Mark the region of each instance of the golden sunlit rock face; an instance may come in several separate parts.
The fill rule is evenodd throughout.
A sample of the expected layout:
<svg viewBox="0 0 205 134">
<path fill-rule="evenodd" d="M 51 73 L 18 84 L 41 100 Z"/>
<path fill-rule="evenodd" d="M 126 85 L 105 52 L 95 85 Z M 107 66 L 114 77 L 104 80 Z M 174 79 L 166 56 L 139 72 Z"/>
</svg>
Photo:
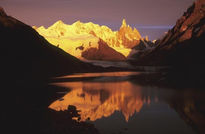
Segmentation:
<svg viewBox="0 0 205 134">
<path fill-rule="evenodd" d="M 86 58 L 82 56 L 82 52 L 83 52 L 91 48 L 97 48 L 98 50 L 99 44 L 99 40 L 101 39 L 110 47 L 127 57 L 131 50 L 131 48 L 138 44 L 140 39 L 141 39 L 141 35 L 140 34 L 135 28 L 133 29 L 128 25 L 126 23 L 125 19 L 123 19 L 122 25 L 119 30 L 120 31 L 113 31 L 108 27 L 103 25 L 101 26 L 97 24 L 95 24 L 91 22 L 87 23 L 83 23 L 79 21 L 76 22 L 71 25 L 64 24 L 61 20 L 56 22 L 56 23 L 51 26 L 47 28 L 43 27 L 44 26 L 39 27 L 33 26 L 35 30 L 52 44 L 61 48 L 65 51 L 74 56 L 81 59 L 82 59 Z"/>
<path fill-rule="evenodd" d="M 123 81 L 125 82 L 113 82 L 107 83 L 93 82 L 76 82 L 58 83 L 55 85 L 71 88 L 72 90 L 68 93 L 61 99 L 54 102 L 48 107 L 57 111 L 63 110 L 67 110 L 68 105 L 74 105 L 78 108 L 77 109 L 81 110 L 81 119 L 84 121 L 89 118 L 92 122 L 103 117 L 108 117 L 112 115 L 115 111 L 121 111 L 124 116 L 126 121 L 128 121 L 131 116 L 136 112 L 140 111 L 144 103 L 150 103 L 150 98 L 143 98 L 140 87 L 136 86 L 132 87 L 134 85 L 127 81 Z"/>
</svg>

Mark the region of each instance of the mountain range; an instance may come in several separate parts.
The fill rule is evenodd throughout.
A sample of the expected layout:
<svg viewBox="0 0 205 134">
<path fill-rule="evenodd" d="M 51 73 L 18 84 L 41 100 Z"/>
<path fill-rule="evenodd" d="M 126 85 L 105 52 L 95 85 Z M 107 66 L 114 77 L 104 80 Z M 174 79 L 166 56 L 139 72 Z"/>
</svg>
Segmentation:
<svg viewBox="0 0 205 134">
<path fill-rule="evenodd" d="M 176 25 L 165 34 L 163 38 L 159 39 L 154 43 L 150 41 L 146 38 L 141 37 L 141 36 L 137 29 L 131 27 L 127 24 L 125 19 L 123 19 L 122 24 L 118 31 L 112 31 L 109 27 L 105 26 L 101 26 L 97 24 L 91 22 L 85 23 L 78 21 L 69 26 L 61 21 L 59 21 L 47 28 L 42 26 L 38 28 L 34 26 L 33 28 L 41 35 L 46 39 L 52 44 L 61 48 L 68 53 L 80 59 L 87 60 L 112 60 L 114 61 L 131 60 L 131 62 L 137 65 L 151 65 L 158 66 L 162 65 L 171 66 L 183 66 L 191 64 L 189 63 L 195 64 L 200 66 L 204 66 L 204 57 L 203 53 L 204 47 L 203 43 L 204 41 L 204 0 L 196 0 L 192 6 L 188 9 L 176 23 Z"/>
<path fill-rule="evenodd" d="M 134 29 L 127 24 L 125 19 L 123 19 L 121 27 L 118 31 L 112 31 L 109 27 L 102 25 L 95 24 L 91 22 L 85 23 L 78 21 L 72 24 L 73 25 L 68 25 L 64 23 L 60 20 L 55 23 L 51 26 L 47 28 L 43 26 L 39 27 L 33 26 L 35 30 L 52 44 L 61 48 L 68 53 L 80 59 L 95 60 L 114 60 L 112 61 L 121 60 L 125 60 L 130 53 L 133 47 L 139 44 L 141 40 L 145 40 L 141 36 L 137 29 L 135 27 Z M 88 53 L 89 51 L 89 57 Z"/>
</svg>

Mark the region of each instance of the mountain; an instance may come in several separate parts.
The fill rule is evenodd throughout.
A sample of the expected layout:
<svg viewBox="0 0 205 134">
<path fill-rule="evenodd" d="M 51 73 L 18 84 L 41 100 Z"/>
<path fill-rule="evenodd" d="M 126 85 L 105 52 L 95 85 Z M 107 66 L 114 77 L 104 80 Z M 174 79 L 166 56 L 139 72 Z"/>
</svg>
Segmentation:
<svg viewBox="0 0 205 134">
<path fill-rule="evenodd" d="M 33 77 L 32 78 L 40 79 L 44 77 L 60 75 L 67 73 L 78 72 L 93 70 L 97 69 L 97 68 L 89 64 L 84 63 L 69 54 L 65 52 L 61 49 L 54 46 L 49 43 L 32 28 L 29 26 L 6 14 L 2 8 L 0 10 L 0 26 L 1 48 L 1 71 L 2 77 L 4 76 L 10 79 L 15 78 L 12 76 L 17 76 L 19 81 L 22 77 L 26 79 Z"/>
<path fill-rule="evenodd" d="M 171 68 L 167 73 L 167 81 L 171 82 L 175 85 L 185 85 L 189 87 L 194 86 L 198 86 L 202 87 L 205 80 L 205 70 L 204 72 L 205 64 L 205 52 L 204 54 L 205 47 L 204 42 L 205 44 L 205 0 L 196 0 L 176 23 L 176 25 L 170 30 L 167 33 L 163 38 L 157 41 L 156 47 L 147 51 L 140 55 L 137 60 L 134 61 L 134 64 L 141 65 L 167 66 Z"/>
<path fill-rule="evenodd" d="M 147 39 L 140 39 L 139 43 L 137 43 L 139 44 L 133 47 L 131 52 L 130 53 L 127 57 L 128 60 L 135 60 L 140 58 L 141 56 L 142 55 L 148 51 L 152 50 L 155 46 L 155 44 Z"/>
<path fill-rule="evenodd" d="M 120 53 L 117 52 L 113 49 L 108 46 L 106 42 L 104 42 L 101 38 L 98 42 L 98 48 L 89 48 L 86 50 L 82 52 L 82 57 L 86 58 L 84 59 L 93 60 L 99 60 L 114 61 L 119 61 L 119 60 L 121 61 L 126 60 L 126 57 Z"/>
<path fill-rule="evenodd" d="M 204 51 L 204 45 L 205 39 L 204 41 L 205 33 L 205 0 L 196 0 L 192 6 L 188 8 L 188 9 L 178 21 L 177 21 L 175 26 L 170 30 L 167 33 L 162 39 L 160 39 L 156 45 L 156 48 L 148 52 L 144 53 L 144 54 L 138 62 L 140 63 L 138 64 L 159 65 L 178 65 L 199 64 L 204 64 L 204 58 L 205 60 Z"/>
<path fill-rule="evenodd" d="M 94 49 L 98 49 L 99 45 L 102 49 L 102 45 L 99 44 L 100 40 L 103 40 L 106 47 L 111 49 L 109 50 L 113 52 L 109 59 L 103 59 L 106 60 L 121 60 L 128 56 L 130 52 L 132 47 L 137 45 L 140 41 L 138 40 L 142 39 L 141 35 L 140 34 L 136 29 L 137 28 L 132 29 L 129 25 L 126 24 L 126 20 L 124 19 L 123 18 L 122 25 L 119 30 L 120 31 L 113 31 L 108 27 L 103 25 L 101 26 L 97 24 L 95 24 L 91 22 L 87 23 L 83 23 L 79 21 L 76 22 L 71 25 L 68 25 L 64 23 L 60 20 L 55 23 L 51 26 L 47 28 L 43 27 L 44 26 L 39 27 L 39 28 L 35 26 L 33 27 L 39 34 L 43 36 L 52 44 L 61 48 L 65 51 L 74 56 L 80 59 L 85 59 L 88 57 L 83 57 L 82 54 L 85 50 L 86 51 L 91 48 L 92 50 Z M 125 56 L 123 58 L 122 55 L 118 58 L 116 58 L 119 54 L 117 53 L 121 53 Z M 103 55 L 107 55 L 106 57 L 110 56 L 105 53 L 103 53 Z M 83 48 L 81 47 L 82 45 L 84 49 L 77 49 L 79 48 Z M 101 58 L 97 60 L 104 60 Z M 115 55 L 113 58 L 111 56 Z M 98 56 L 96 57 L 100 57 L 102 56 Z"/>
<path fill-rule="evenodd" d="M 141 39 L 142 39 L 141 35 L 140 34 L 136 28 L 132 29 L 129 25 L 128 26 L 125 19 L 123 19 L 122 24 L 119 30 L 118 32 L 117 30 L 117 40 L 118 40 L 115 45 L 118 46 L 122 45 L 121 44 L 126 48 L 132 48 L 138 44 L 139 44 L 140 40 Z"/>
</svg>

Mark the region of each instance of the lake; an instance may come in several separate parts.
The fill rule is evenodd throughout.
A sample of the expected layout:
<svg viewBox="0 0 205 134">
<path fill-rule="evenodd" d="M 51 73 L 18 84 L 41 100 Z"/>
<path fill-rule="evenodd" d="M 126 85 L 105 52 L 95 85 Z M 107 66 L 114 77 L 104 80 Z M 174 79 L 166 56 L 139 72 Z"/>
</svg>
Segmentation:
<svg viewBox="0 0 205 134">
<path fill-rule="evenodd" d="M 145 85 L 140 85 L 137 81 L 133 81 L 133 76 L 135 76 L 144 73 L 136 72 L 108 72 L 104 73 L 91 73 L 75 74 L 61 77 L 53 78 L 54 82 L 49 84 L 66 88 L 68 92 L 58 92 L 58 94 L 63 94 L 63 97 L 53 102 L 49 106 L 49 108 L 58 111 L 66 111 L 69 105 L 73 105 L 77 107 L 77 109 L 81 111 L 81 121 L 85 121 L 94 124 L 101 134 L 132 134 L 136 133 L 143 134 L 193 134 L 205 132 L 203 127 L 205 122 L 204 113 L 204 108 L 205 96 L 204 91 L 192 89 L 173 89 L 169 88 Z"/>
</svg>

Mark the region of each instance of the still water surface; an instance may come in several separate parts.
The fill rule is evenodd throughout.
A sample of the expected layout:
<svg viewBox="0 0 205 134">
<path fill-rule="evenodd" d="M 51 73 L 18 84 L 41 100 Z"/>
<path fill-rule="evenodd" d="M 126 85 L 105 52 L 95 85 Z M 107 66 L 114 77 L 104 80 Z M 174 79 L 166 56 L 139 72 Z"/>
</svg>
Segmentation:
<svg viewBox="0 0 205 134">
<path fill-rule="evenodd" d="M 70 89 L 62 98 L 53 102 L 49 107 L 50 108 L 58 111 L 67 109 L 68 105 L 75 105 L 81 112 L 81 120 L 93 123 L 102 134 L 132 134 L 136 133 L 143 134 L 194 134 L 197 132 L 193 127 L 193 122 L 191 125 L 189 123 L 194 113 L 190 113 L 190 110 L 195 110 L 195 102 L 194 98 L 203 98 L 201 91 L 185 90 L 179 90 L 155 87 L 146 85 L 143 86 L 138 84 L 137 81 L 133 82 L 130 76 L 136 75 L 140 72 L 111 72 L 109 73 L 93 73 L 77 74 L 55 78 L 58 79 L 66 79 L 66 81 L 57 82 L 52 84 Z M 84 80 L 75 78 L 92 78 Z M 194 126 L 200 125 L 196 123 Z"/>
</svg>

